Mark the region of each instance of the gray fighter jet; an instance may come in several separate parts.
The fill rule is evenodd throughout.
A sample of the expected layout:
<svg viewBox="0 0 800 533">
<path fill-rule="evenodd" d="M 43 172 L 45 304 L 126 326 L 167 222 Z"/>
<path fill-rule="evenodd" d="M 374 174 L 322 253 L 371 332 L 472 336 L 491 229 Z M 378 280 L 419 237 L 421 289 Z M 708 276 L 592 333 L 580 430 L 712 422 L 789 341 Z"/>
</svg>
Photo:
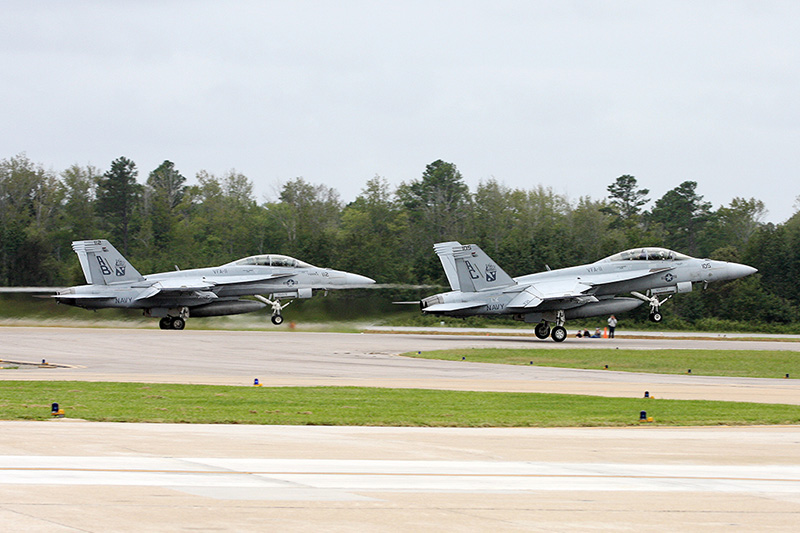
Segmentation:
<svg viewBox="0 0 800 533">
<path fill-rule="evenodd" d="M 282 310 L 296 298 L 311 298 L 314 289 L 344 289 L 375 284 L 374 280 L 358 274 L 317 267 L 284 255 L 260 255 L 243 258 L 221 266 L 160 273 L 143 276 L 106 240 L 73 241 L 72 246 L 77 254 L 88 285 L 76 286 L 61 290 L 53 296 L 61 303 L 89 309 L 112 308 L 142 309 L 145 316 L 160 318 L 160 328 L 182 330 L 188 317 L 205 317 L 237 314 L 255 311 L 271 306 L 273 323 L 277 325 L 283 323 Z M 260 301 L 239 298 L 252 295 Z"/>
<path fill-rule="evenodd" d="M 590 264 L 548 271 L 512 278 L 475 244 L 462 245 L 457 242 L 435 243 L 434 248 L 442 263 L 452 291 L 431 296 L 420 301 L 422 313 L 461 317 L 479 315 L 512 315 L 515 319 L 535 324 L 534 333 L 540 340 L 551 336 L 555 342 L 561 342 L 568 336 L 564 324 L 567 319 L 616 314 L 631 310 L 644 303 L 650 304 L 650 320 L 661 322 L 660 306 L 675 294 L 690 292 L 693 284 L 736 279 L 755 273 L 756 268 L 736 263 L 694 258 L 664 248 L 640 248 L 624 251 Z M 630 293 L 634 298 L 617 296 L 623 293 Z"/>
</svg>

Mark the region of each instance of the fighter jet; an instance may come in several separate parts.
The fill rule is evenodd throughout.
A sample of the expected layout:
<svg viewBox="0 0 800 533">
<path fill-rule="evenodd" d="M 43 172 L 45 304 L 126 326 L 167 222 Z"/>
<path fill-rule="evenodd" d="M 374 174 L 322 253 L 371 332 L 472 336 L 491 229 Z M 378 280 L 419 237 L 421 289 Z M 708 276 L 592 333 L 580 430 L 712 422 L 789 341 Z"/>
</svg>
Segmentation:
<svg viewBox="0 0 800 533">
<path fill-rule="evenodd" d="M 54 296 L 60 303 L 89 309 L 112 308 L 142 309 L 145 316 L 160 318 L 159 324 L 162 329 L 183 330 L 188 317 L 204 317 L 228 315 L 252 312 L 271 306 L 272 322 L 277 325 L 283 323 L 282 310 L 296 298 L 311 298 L 314 289 L 344 289 L 370 285 L 376 282 L 367 277 L 347 272 L 317 267 L 285 255 L 259 255 L 243 258 L 220 266 L 142 275 L 106 240 L 73 241 L 72 247 L 78 256 L 87 284 L 59 290 Z M 239 298 L 253 295 L 258 301 Z"/>
<path fill-rule="evenodd" d="M 757 269 L 743 264 L 695 258 L 663 248 L 640 248 L 624 251 L 589 264 L 548 271 L 512 278 L 475 244 L 462 245 L 457 242 L 444 242 L 433 245 L 442 263 L 452 291 L 424 298 L 420 303 L 422 313 L 461 317 L 479 315 L 512 315 L 514 319 L 535 324 L 534 333 L 540 340 L 551 336 L 555 342 L 563 342 L 568 334 L 564 326 L 567 319 L 624 313 L 646 303 L 650 304 L 650 319 L 655 322 L 663 320 L 659 307 L 675 294 L 690 292 L 694 283 L 736 279 L 755 273 Z M 634 298 L 617 295 L 628 292 Z"/>
</svg>

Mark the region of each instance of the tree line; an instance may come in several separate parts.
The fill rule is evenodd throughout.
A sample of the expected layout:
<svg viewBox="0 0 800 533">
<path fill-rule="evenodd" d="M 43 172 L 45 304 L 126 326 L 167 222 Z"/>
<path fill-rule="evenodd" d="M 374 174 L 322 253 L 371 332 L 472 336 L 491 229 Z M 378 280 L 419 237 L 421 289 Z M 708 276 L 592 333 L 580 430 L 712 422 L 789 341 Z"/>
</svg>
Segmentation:
<svg viewBox="0 0 800 533">
<path fill-rule="evenodd" d="M 786 323 L 800 322 L 800 212 L 781 224 L 764 223 L 765 205 L 755 198 L 733 198 L 729 204 L 716 209 L 699 194 L 697 181 L 684 181 L 654 201 L 633 175 L 621 175 L 607 186 L 608 196 L 598 200 L 585 196 L 573 201 L 540 184 L 530 189 L 510 188 L 494 178 L 481 182 L 473 192 L 453 163 L 437 160 L 427 165 L 419 177 L 392 187 L 380 175 L 367 180 L 356 200 L 345 204 L 336 189 L 298 177 L 282 184 L 277 200 L 257 202 L 251 179 L 233 170 L 219 176 L 201 170 L 196 176 L 196 184 L 190 185 L 172 161 L 165 161 L 141 180 L 135 162 L 123 156 L 113 161 L 106 171 L 76 164 L 56 174 L 20 154 L 0 161 L 0 286 L 62 286 L 85 282 L 70 245 L 73 240 L 107 238 L 143 273 L 221 264 L 250 254 L 284 253 L 313 264 L 357 272 L 383 283 L 446 283 L 432 244 L 448 240 L 478 244 L 512 276 L 592 262 L 622 250 L 642 246 L 662 246 L 695 256 L 740 262 L 759 268 L 757 275 L 674 299 L 672 312 L 690 322 L 711 316 L 726 320 Z"/>
</svg>

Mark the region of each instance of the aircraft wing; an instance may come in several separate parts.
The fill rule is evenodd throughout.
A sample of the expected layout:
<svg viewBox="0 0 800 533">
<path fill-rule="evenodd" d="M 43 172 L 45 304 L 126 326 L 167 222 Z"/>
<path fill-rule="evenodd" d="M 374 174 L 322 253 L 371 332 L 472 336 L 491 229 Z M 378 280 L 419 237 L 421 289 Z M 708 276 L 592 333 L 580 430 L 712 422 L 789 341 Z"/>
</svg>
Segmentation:
<svg viewBox="0 0 800 533">
<path fill-rule="evenodd" d="M 272 279 L 291 276 L 293 273 L 278 273 L 280 274 L 262 275 L 257 276 L 249 275 L 210 277 L 206 276 L 200 277 L 170 277 L 158 280 L 147 288 L 134 299 L 140 300 L 152 297 L 158 294 L 197 292 L 212 294 L 213 289 L 218 286 L 255 283 Z"/>
<path fill-rule="evenodd" d="M 592 285 L 580 281 L 575 278 L 564 278 L 566 279 L 547 281 L 531 284 L 510 301 L 507 307 L 512 308 L 529 309 L 538 307 L 545 302 L 557 300 L 563 301 L 567 305 L 563 307 L 576 307 L 596 300 L 595 296 L 584 294 L 591 289 Z"/>
</svg>

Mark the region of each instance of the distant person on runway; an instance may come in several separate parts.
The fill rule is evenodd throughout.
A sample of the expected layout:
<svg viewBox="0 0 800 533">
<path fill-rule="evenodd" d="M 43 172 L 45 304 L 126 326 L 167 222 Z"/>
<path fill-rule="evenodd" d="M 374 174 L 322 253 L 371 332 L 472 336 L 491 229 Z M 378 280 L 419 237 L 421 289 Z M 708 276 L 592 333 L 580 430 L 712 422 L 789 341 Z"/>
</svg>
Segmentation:
<svg viewBox="0 0 800 533">
<path fill-rule="evenodd" d="M 608 319 L 608 327 L 609 331 L 608 338 L 614 338 L 615 329 L 616 327 L 618 322 L 615 316 L 612 314 Z"/>
</svg>

